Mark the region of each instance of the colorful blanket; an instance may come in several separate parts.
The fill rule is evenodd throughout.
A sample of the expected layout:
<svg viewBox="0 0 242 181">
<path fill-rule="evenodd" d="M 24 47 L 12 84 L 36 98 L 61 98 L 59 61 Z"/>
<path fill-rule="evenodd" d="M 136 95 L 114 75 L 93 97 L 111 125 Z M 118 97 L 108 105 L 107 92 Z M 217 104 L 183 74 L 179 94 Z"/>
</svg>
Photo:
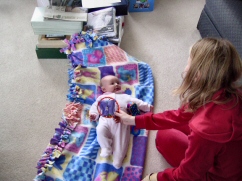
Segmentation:
<svg viewBox="0 0 242 181">
<path fill-rule="evenodd" d="M 153 105 L 154 89 L 154 83 L 151 69 L 146 63 L 142 62 L 131 56 L 117 46 L 111 44 L 103 37 L 98 37 L 94 34 L 89 32 L 81 32 L 83 33 L 73 35 L 71 40 L 67 41 L 68 46 L 60 51 L 66 53 L 70 60 L 71 66 L 69 70 L 69 82 L 70 88 L 67 96 L 68 102 L 66 106 L 63 110 L 63 116 L 58 128 L 55 129 L 55 132 L 37 165 L 38 173 L 34 180 L 39 181 L 127 181 L 125 180 L 139 181 L 142 177 L 144 162 L 146 154 L 147 139 L 148 133 L 146 130 L 139 130 L 131 126 L 131 137 L 129 145 L 129 149 L 127 154 L 120 169 L 115 169 L 112 165 L 112 156 L 105 158 L 100 157 L 100 147 L 96 138 L 96 127 L 98 123 L 89 121 L 88 114 L 90 106 L 102 92 L 99 86 L 101 78 L 106 75 L 116 75 L 121 81 L 122 87 L 122 91 L 127 94 L 134 96 Z"/>
</svg>

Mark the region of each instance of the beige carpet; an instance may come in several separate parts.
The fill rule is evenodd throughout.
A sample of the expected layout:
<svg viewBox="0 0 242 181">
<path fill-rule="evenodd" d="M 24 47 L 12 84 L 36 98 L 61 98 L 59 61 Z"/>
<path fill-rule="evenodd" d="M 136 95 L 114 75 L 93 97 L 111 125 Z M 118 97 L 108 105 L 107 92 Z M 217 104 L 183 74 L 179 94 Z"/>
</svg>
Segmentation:
<svg viewBox="0 0 242 181">
<path fill-rule="evenodd" d="M 67 77 L 68 60 L 58 59 L 42 59 L 38 60 L 35 53 L 35 47 L 37 40 L 37 36 L 33 32 L 30 22 L 34 9 L 37 4 L 36 0 L 25 0 L 17 1 L 13 0 L 3 1 L 0 1 L 0 41 L 0 144 L 0 181 L 32 181 L 36 174 L 36 164 L 47 145 L 61 119 L 62 110 L 67 102 L 66 95 L 68 90 Z M 159 112 L 168 109 L 174 109 L 178 107 L 179 103 L 178 98 L 172 96 L 171 91 L 181 83 L 181 73 L 186 64 L 188 55 L 188 50 L 191 45 L 201 37 L 196 27 L 201 12 L 206 0 L 155 0 L 155 8 L 153 12 L 139 13 L 131 13 L 125 17 L 125 30 L 121 45 L 121 48 L 131 55 L 139 59 L 148 63 L 152 68 L 155 80 L 155 112 Z M 153 172 L 157 172 L 163 170 L 169 166 L 155 148 L 155 131 L 150 131 L 144 175 Z"/>
</svg>

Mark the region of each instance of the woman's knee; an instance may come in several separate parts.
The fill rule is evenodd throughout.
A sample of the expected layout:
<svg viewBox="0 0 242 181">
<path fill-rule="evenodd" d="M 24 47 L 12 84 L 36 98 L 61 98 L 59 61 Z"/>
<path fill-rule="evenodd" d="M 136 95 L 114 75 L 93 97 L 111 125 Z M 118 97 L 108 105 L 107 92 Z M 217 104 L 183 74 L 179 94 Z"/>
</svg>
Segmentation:
<svg viewBox="0 0 242 181">
<path fill-rule="evenodd" d="M 177 166 L 179 165 L 181 160 L 184 158 L 185 154 L 185 150 L 187 149 L 188 145 L 188 139 L 187 135 L 180 131 L 175 129 L 168 129 L 164 130 L 160 130 L 157 132 L 156 139 L 156 145 L 157 149 L 163 156 L 168 162 L 170 164 L 173 166 Z"/>
</svg>

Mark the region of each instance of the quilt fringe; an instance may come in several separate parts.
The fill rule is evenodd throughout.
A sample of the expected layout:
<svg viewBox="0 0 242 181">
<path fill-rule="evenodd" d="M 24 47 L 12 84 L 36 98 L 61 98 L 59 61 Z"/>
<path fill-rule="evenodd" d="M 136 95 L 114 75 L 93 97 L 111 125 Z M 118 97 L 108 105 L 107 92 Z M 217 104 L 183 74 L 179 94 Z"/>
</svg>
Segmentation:
<svg viewBox="0 0 242 181">
<path fill-rule="evenodd" d="M 111 44 L 106 36 L 99 36 L 91 30 L 87 30 L 89 31 L 82 31 L 79 33 L 73 34 L 70 39 L 70 40 L 65 39 L 64 42 L 68 45 L 60 50 L 61 54 L 62 53 L 68 54 L 67 55 L 72 53 L 72 52 L 77 50 L 84 45 L 85 45 L 85 48 L 90 48 L 100 46 L 100 45 L 105 46 Z"/>
<path fill-rule="evenodd" d="M 46 149 L 38 162 L 36 167 L 37 169 L 37 175 L 34 180 L 35 181 L 45 181 L 45 173 L 48 169 L 50 170 L 55 162 L 55 160 L 61 156 L 62 152 L 64 149 L 66 144 L 70 142 L 69 136 L 75 128 L 78 123 L 80 123 L 80 116 L 83 108 L 82 104 L 73 102 L 66 104 L 66 106 L 63 112 L 62 120 L 59 124 L 60 127 L 55 129 L 55 133 L 53 137 L 51 138 L 49 146 Z"/>
<path fill-rule="evenodd" d="M 60 50 L 61 53 L 63 53 L 67 54 L 67 58 L 68 58 L 70 62 L 72 67 L 74 68 L 78 65 L 82 65 L 83 58 L 81 53 L 73 55 L 73 52 L 76 51 L 81 51 L 82 49 L 89 48 L 94 48 L 98 47 L 103 46 L 113 45 L 113 43 L 109 42 L 108 38 L 105 36 L 99 36 L 91 30 L 87 30 L 89 31 L 82 31 L 79 33 L 73 34 L 70 39 L 70 40 L 65 39 L 64 42 L 68 45 Z"/>
</svg>

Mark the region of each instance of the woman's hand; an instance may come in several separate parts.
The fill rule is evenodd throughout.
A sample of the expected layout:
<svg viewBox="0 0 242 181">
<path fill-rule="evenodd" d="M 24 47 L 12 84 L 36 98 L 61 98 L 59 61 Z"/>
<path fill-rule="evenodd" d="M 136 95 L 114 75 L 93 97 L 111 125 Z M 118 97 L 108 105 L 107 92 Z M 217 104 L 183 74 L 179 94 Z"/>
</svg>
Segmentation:
<svg viewBox="0 0 242 181">
<path fill-rule="evenodd" d="M 115 121 L 117 121 L 119 119 L 121 123 L 128 125 L 135 125 L 135 117 L 130 115 L 125 112 L 121 110 L 118 112 L 113 113 L 115 114 Z"/>
<path fill-rule="evenodd" d="M 158 181 L 157 178 L 157 173 L 153 173 L 148 175 L 141 181 Z"/>
<path fill-rule="evenodd" d="M 154 113 L 154 106 L 152 104 L 150 107 L 150 112 L 153 113 Z"/>
</svg>

